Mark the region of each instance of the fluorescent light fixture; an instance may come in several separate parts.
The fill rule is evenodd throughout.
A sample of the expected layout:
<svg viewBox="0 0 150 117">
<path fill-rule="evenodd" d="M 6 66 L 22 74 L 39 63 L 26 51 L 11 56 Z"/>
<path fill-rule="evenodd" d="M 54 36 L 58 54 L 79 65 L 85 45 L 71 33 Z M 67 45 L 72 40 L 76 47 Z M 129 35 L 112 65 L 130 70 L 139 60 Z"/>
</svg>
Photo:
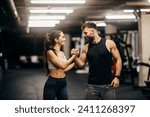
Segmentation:
<svg viewBox="0 0 150 117">
<path fill-rule="evenodd" d="M 34 23 L 38 24 L 36 23 L 45 24 L 45 23 L 48 24 L 50 23 L 57 24 L 61 22 L 58 20 L 45 20 L 47 21 L 43 20 L 38 20 L 40 21 L 34 20 L 29 20 L 28 23 Z"/>
<path fill-rule="evenodd" d="M 36 16 L 29 16 L 29 20 L 46 20 L 53 19 L 51 20 L 56 19 L 62 20 L 65 19 L 65 16 L 61 15 L 50 15 L 52 16 L 46 15 L 38 15 Z"/>
<path fill-rule="evenodd" d="M 28 27 L 55 27 L 55 24 L 28 24 Z"/>
<path fill-rule="evenodd" d="M 133 13 L 135 11 L 133 10 L 129 10 L 125 9 L 127 10 L 123 10 L 123 12 L 128 13 Z"/>
<path fill-rule="evenodd" d="M 105 22 L 102 22 L 95 24 L 99 27 L 105 27 L 106 25 L 106 23 Z"/>
<path fill-rule="evenodd" d="M 60 9 L 56 10 L 58 9 L 53 9 L 45 10 L 47 9 L 43 10 L 45 9 L 41 10 L 29 10 L 30 13 L 64 13 L 68 14 L 73 12 L 73 10 Z"/>
<path fill-rule="evenodd" d="M 83 4 L 87 1 L 83 0 L 31 0 L 30 2 L 33 4 Z"/>
<path fill-rule="evenodd" d="M 150 12 L 150 9 L 140 9 L 141 12 Z"/>
<path fill-rule="evenodd" d="M 55 27 L 56 23 L 57 24 L 61 22 L 58 20 L 45 20 L 47 21 L 43 20 L 45 21 L 41 20 L 39 21 L 35 20 L 37 21 L 33 20 L 29 20 L 28 23 L 28 27 Z"/>
<path fill-rule="evenodd" d="M 150 9 L 140 9 L 141 12 L 150 12 Z M 123 10 L 123 12 L 131 13 L 134 12 L 134 10 Z M 137 9 L 136 11 L 139 12 Z"/>
<path fill-rule="evenodd" d="M 3 55 L 3 53 L 0 53 L 0 57 L 4 56 Z"/>
<path fill-rule="evenodd" d="M 106 19 L 136 19 L 136 17 L 132 14 L 128 15 L 130 14 L 126 15 L 108 15 L 107 14 Z"/>
</svg>

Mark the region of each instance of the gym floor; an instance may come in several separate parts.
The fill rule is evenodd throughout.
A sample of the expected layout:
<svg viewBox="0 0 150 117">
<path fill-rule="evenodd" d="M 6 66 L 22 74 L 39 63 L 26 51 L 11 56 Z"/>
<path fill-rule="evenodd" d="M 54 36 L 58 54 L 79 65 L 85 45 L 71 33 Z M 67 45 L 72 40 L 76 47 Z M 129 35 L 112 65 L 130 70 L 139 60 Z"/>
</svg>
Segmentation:
<svg viewBox="0 0 150 117">
<path fill-rule="evenodd" d="M 43 90 L 44 84 L 47 78 L 46 74 L 45 76 L 45 71 L 42 69 L 32 68 L 34 69 L 16 69 L 4 71 L 3 75 L 3 79 L 1 85 L 0 95 L 0 99 L 5 100 L 42 100 Z M 72 100 L 83 100 L 84 98 L 85 89 L 87 80 L 87 74 L 77 74 L 76 75 L 75 70 L 72 70 L 68 72 L 66 76 L 67 77 L 68 87 L 69 99 Z M 145 100 L 147 99 L 145 95 L 142 92 L 141 88 L 133 88 L 131 84 L 127 84 L 123 83 L 117 91 L 117 100 Z"/>
</svg>

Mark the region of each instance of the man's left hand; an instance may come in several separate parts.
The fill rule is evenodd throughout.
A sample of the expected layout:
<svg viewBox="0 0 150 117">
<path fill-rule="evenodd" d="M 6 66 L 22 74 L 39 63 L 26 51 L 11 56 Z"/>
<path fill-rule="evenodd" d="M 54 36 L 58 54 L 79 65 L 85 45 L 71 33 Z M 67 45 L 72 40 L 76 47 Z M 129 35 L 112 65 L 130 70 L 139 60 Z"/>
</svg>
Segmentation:
<svg viewBox="0 0 150 117">
<path fill-rule="evenodd" d="M 112 80 L 111 85 L 113 88 L 118 88 L 120 83 L 118 78 L 116 77 Z"/>
</svg>

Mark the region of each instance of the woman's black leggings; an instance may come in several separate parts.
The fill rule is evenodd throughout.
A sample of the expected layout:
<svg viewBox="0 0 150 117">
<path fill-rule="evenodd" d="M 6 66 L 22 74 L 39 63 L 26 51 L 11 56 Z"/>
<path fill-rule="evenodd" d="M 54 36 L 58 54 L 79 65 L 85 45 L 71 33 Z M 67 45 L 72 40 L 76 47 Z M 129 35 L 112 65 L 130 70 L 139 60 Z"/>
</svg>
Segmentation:
<svg viewBox="0 0 150 117">
<path fill-rule="evenodd" d="M 67 89 L 67 85 L 66 78 L 56 78 L 49 76 L 47 81 L 46 82 L 44 86 L 43 97 L 44 100 L 56 100 L 54 99 L 61 100 L 67 100 L 68 98 Z"/>
</svg>

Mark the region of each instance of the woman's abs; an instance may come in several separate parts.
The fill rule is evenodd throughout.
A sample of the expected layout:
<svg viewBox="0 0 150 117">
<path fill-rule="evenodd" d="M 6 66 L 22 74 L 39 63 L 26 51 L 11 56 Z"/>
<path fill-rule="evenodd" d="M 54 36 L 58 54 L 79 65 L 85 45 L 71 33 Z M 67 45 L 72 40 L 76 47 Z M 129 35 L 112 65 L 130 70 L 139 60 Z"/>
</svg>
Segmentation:
<svg viewBox="0 0 150 117">
<path fill-rule="evenodd" d="M 55 78 L 64 78 L 65 77 L 65 73 L 64 70 L 60 69 L 50 69 L 49 71 L 49 75 Z"/>
</svg>

